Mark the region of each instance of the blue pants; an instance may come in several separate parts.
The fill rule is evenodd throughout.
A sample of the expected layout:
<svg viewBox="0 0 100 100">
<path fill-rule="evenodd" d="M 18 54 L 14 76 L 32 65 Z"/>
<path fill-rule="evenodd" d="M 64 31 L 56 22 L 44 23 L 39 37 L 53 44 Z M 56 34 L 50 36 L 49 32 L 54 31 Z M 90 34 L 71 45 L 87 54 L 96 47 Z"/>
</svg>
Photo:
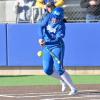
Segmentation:
<svg viewBox="0 0 100 100">
<path fill-rule="evenodd" d="M 64 55 L 64 47 L 60 47 L 50 48 L 51 50 L 56 56 L 60 61 L 62 63 L 58 64 L 57 62 L 52 56 L 48 50 L 44 47 L 43 52 L 44 52 L 43 61 L 43 68 L 44 72 L 48 75 L 51 75 L 53 73 L 53 69 L 55 69 L 58 74 L 61 75 L 64 73 L 63 61 Z"/>
</svg>

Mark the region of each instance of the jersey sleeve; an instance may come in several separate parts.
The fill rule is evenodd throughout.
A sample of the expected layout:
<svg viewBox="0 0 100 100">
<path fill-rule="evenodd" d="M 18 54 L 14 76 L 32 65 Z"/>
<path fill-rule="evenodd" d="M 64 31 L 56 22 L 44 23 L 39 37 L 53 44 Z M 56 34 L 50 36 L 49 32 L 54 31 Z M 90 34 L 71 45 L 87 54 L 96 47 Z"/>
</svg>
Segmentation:
<svg viewBox="0 0 100 100">
<path fill-rule="evenodd" d="M 43 39 L 43 31 L 45 28 L 50 18 L 50 15 L 48 13 L 43 19 L 41 22 L 40 27 L 40 31 L 41 31 L 39 35 L 39 38 Z"/>
</svg>

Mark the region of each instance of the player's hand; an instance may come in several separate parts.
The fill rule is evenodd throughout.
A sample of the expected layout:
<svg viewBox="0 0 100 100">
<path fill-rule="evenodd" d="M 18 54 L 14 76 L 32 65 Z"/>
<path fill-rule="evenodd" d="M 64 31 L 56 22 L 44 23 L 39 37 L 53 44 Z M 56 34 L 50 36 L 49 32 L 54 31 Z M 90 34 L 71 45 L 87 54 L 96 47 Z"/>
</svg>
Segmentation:
<svg viewBox="0 0 100 100">
<path fill-rule="evenodd" d="M 94 0 L 92 0 L 88 3 L 92 6 L 93 6 L 97 5 L 96 1 Z"/>
<path fill-rule="evenodd" d="M 45 41 L 43 39 L 39 39 L 39 42 L 40 46 L 44 46 L 45 45 Z"/>
</svg>

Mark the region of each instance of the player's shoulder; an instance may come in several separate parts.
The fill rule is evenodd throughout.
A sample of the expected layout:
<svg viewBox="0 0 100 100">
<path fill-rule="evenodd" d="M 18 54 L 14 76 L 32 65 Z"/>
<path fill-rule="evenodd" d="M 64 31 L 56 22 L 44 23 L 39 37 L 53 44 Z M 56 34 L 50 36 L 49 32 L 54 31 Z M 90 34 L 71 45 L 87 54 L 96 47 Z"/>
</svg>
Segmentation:
<svg viewBox="0 0 100 100">
<path fill-rule="evenodd" d="M 41 20 L 41 26 L 46 26 L 50 19 L 50 15 L 48 14 L 42 17 L 44 18 Z"/>
<path fill-rule="evenodd" d="M 44 16 L 44 20 L 49 21 L 50 19 L 51 14 L 47 14 Z"/>
</svg>

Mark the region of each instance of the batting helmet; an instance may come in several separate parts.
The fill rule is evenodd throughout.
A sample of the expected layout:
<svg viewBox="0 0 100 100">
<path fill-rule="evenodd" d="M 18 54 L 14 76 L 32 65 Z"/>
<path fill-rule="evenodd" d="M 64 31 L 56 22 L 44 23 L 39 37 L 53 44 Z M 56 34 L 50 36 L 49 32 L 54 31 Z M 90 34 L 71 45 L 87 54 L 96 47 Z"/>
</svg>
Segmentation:
<svg viewBox="0 0 100 100">
<path fill-rule="evenodd" d="M 58 7 L 56 8 L 52 11 L 51 15 L 52 13 L 51 17 L 52 15 L 52 18 L 63 19 L 64 17 L 64 9 L 62 7 Z"/>
</svg>

